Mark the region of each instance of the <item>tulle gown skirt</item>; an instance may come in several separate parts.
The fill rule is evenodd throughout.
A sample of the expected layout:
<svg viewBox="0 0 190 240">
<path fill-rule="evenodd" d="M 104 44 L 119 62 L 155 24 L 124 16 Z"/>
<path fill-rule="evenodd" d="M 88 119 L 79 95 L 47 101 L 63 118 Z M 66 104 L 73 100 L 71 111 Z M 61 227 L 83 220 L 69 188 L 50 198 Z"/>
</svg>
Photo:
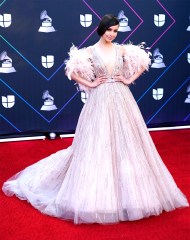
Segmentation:
<svg viewBox="0 0 190 240">
<path fill-rule="evenodd" d="M 176 208 L 189 206 L 186 198 L 177 186 L 160 157 L 152 141 L 138 107 L 128 87 L 118 82 L 114 83 L 105 83 L 96 88 L 92 89 L 80 115 L 73 144 L 67 149 L 61 150 L 23 170 L 4 183 L 3 188 L 4 193 L 9 196 L 15 195 L 21 199 L 29 201 L 33 206 L 43 213 L 60 218 L 74 221 L 74 223 L 111 223 L 128 220 L 132 221 L 147 217 L 151 215 L 159 215 L 163 210 L 170 211 Z"/>
</svg>

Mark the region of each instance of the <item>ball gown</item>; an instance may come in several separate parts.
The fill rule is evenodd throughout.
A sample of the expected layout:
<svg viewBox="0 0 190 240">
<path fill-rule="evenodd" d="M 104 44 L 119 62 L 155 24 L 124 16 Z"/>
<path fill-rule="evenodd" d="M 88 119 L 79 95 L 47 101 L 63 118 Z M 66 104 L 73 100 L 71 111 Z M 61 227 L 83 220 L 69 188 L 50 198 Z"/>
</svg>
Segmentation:
<svg viewBox="0 0 190 240">
<path fill-rule="evenodd" d="M 141 45 L 136 46 L 131 44 L 123 45 L 115 44 L 115 60 L 113 65 L 105 63 L 96 45 L 87 48 L 79 49 L 73 46 L 69 53 L 69 59 L 65 61 L 68 78 L 74 73 L 79 75 L 91 82 L 97 76 L 106 75 L 108 79 L 106 83 L 90 89 L 80 84 L 80 88 L 88 93 L 88 98 L 80 114 L 73 142 L 70 147 L 61 150 L 29 166 L 6 181 L 3 185 L 3 192 L 9 196 L 15 195 L 22 200 L 26 200 L 35 208 L 45 214 L 72 221 L 76 224 L 81 223 L 99 223 L 104 224 L 122 221 L 132 221 L 148 217 L 152 215 L 158 215 L 163 211 L 170 211 L 178 208 L 190 206 L 185 196 L 177 186 L 173 178 L 167 169 L 155 147 L 139 109 L 128 86 L 114 80 L 114 76 L 121 74 L 127 78 L 138 72 L 143 66 L 147 71 L 150 64 L 150 58 Z"/>
</svg>

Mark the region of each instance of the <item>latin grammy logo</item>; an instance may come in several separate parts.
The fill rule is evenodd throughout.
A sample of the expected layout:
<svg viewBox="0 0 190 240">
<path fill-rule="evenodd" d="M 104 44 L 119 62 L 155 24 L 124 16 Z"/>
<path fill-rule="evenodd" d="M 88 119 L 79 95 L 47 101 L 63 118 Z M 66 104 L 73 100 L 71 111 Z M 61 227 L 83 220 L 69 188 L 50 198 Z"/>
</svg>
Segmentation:
<svg viewBox="0 0 190 240">
<path fill-rule="evenodd" d="M 190 84 L 187 88 L 187 91 L 186 91 L 188 95 L 184 102 L 186 103 L 190 103 Z"/>
<path fill-rule="evenodd" d="M 154 61 L 151 66 L 153 68 L 162 68 L 166 67 L 166 66 L 163 61 L 163 55 L 159 52 L 159 48 L 156 48 L 153 53 L 153 61 Z"/>
<path fill-rule="evenodd" d="M 17 71 L 15 69 L 12 65 L 12 59 L 9 57 L 8 56 L 6 51 L 3 51 L 0 55 L 0 61 L 2 61 L 2 64 L 0 68 L 0 73 L 12 73 Z"/>
<path fill-rule="evenodd" d="M 42 107 L 41 108 L 42 111 L 48 111 L 57 110 L 56 104 L 55 106 L 54 103 L 54 98 L 50 95 L 48 90 L 47 90 L 43 92 L 42 98 L 44 101 L 44 103 Z"/>
<path fill-rule="evenodd" d="M 80 23 L 83 27 L 87 27 L 91 26 L 92 22 L 92 15 L 90 14 L 86 14 L 84 15 L 80 14 Z"/>
<path fill-rule="evenodd" d="M 165 23 L 165 14 L 160 14 L 158 15 L 154 15 L 154 24 L 158 27 L 162 27 Z"/>
<path fill-rule="evenodd" d="M 122 10 L 118 13 L 119 27 L 118 31 L 120 32 L 124 32 L 131 31 L 131 29 L 129 25 L 128 24 L 128 18 L 124 15 L 124 11 Z"/>
<path fill-rule="evenodd" d="M 43 10 L 40 15 L 40 19 L 44 21 L 42 21 L 42 26 L 40 27 L 38 31 L 41 32 L 47 33 L 54 32 L 56 31 L 52 25 L 52 19 L 47 15 L 47 11 L 45 10 Z"/>
</svg>

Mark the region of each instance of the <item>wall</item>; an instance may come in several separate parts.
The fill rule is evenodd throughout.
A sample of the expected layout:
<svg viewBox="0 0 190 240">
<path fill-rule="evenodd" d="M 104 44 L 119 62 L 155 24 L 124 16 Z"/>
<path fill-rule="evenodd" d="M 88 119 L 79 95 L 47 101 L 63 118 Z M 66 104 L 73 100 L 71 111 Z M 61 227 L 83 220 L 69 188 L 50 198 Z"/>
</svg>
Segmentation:
<svg viewBox="0 0 190 240">
<path fill-rule="evenodd" d="M 190 37 L 190 0 L 127 0 L 95 0 L 56 0 L 52 1 L 48 0 L 29 1 L 23 0 L 5 0 L 0 3 L 0 132 L 0 136 L 9 135 L 32 134 L 40 132 L 48 132 L 53 131 L 65 133 L 74 133 L 79 114 L 84 103 L 81 99 L 81 95 L 73 81 L 69 81 L 64 73 L 64 60 L 68 58 L 68 52 L 72 44 L 81 48 L 94 44 L 98 39 L 96 28 L 100 18 L 107 13 L 112 13 L 117 16 L 120 12 L 121 21 L 124 27 L 123 32 L 119 32 L 116 42 L 125 44 L 130 42 L 137 44 L 144 40 L 152 53 L 152 65 L 149 72 L 142 76 L 131 89 L 137 101 L 148 127 L 171 126 L 178 126 L 189 125 L 190 121 Z"/>
</svg>

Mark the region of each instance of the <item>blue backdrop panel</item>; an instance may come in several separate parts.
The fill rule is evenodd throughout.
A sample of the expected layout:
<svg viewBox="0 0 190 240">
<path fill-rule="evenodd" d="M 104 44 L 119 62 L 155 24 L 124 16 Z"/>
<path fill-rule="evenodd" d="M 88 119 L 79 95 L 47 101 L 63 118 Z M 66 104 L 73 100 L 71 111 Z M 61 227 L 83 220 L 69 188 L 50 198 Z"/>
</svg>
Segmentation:
<svg viewBox="0 0 190 240">
<path fill-rule="evenodd" d="M 107 13 L 112 13 L 119 18 L 121 27 L 116 42 L 125 44 L 130 42 L 137 44 L 144 41 L 150 49 L 152 56 L 152 64 L 148 73 L 142 75 L 131 88 L 140 108 L 148 127 L 189 125 L 190 121 L 190 36 L 190 0 L 149 0 L 145 1 L 131 0 L 95 0 L 53 0 L 41 0 L 28 2 L 24 0 L 6 0 L 0 2 L 0 136 L 12 134 L 17 135 L 25 133 L 29 134 L 54 131 L 66 133 L 75 131 L 77 120 L 84 103 L 83 97 L 84 93 L 78 91 L 74 81 L 69 81 L 64 72 L 64 60 L 68 58 L 68 52 L 73 43 L 80 48 L 94 44 L 99 38 L 96 31 L 100 18 Z"/>
</svg>

